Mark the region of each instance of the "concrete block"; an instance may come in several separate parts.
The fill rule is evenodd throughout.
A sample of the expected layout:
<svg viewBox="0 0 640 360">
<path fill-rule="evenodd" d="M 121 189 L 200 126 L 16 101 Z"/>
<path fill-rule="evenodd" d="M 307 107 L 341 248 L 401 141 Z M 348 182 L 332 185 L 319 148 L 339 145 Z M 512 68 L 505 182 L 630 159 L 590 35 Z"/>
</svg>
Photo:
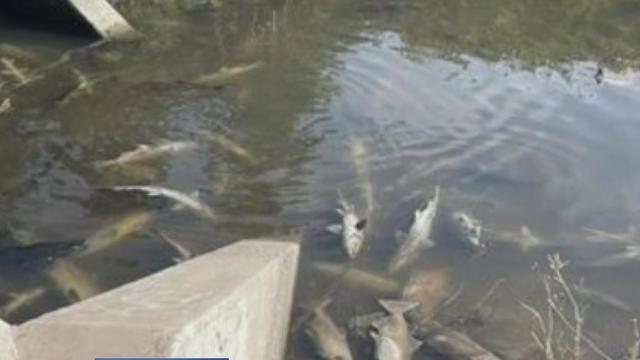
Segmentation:
<svg viewBox="0 0 640 360">
<path fill-rule="evenodd" d="M 246 240 L 214 251 L 98 296 L 27 322 L 16 328 L 14 336 L 20 359 L 83 360 L 99 357 L 204 357 L 227 356 L 235 360 L 252 359 L 281 359 L 284 353 L 296 274 L 299 249 L 297 243 L 259 240 Z"/>
<path fill-rule="evenodd" d="M 5 360 L 17 360 L 17 355 L 12 334 L 12 328 L 6 323 L 0 320 L 0 359 Z"/>
<path fill-rule="evenodd" d="M 105 0 L 67 0 L 77 11 L 94 29 L 98 34 L 107 39 L 117 39 L 130 38 L 135 36 L 136 32 L 122 16 Z"/>
</svg>

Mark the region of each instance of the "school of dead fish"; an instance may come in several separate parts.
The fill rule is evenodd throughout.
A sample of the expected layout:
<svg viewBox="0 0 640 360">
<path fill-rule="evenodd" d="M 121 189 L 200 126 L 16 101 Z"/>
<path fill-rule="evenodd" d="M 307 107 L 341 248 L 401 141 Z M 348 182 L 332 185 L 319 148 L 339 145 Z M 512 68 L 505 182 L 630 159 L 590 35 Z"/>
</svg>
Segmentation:
<svg viewBox="0 0 640 360">
<path fill-rule="evenodd" d="M 412 275 L 406 285 L 402 286 L 386 274 L 373 272 L 349 265 L 317 262 L 311 266 L 318 272 L 380 295 L 402 293 L 401 300 L 379 299 L 378 302 L 383 311 L 354 318 L 353 323 L 356 329 L 366 328 L 374 346 L 376 358 L 380 360 L 409 360 L 422 343 L 453 360 L 472 359 L 494 360 L 499 358 L 465 335 L 431 320 L 448 294 L 449 274 L 448 269 L 436 269 Z M 92 279 L 74 264 L 74 260 L 98 253 L 148 228 L 154 217 L 154 212 L 141 210 L 125 214 L 114 220 L 88 238 L 80 249 L 69 258 L 55 259 L 46 271 L 47 276 L 73 301 L 85 299 L 98 294 L 100 290 Z M 350 260 L 355 260 L 365 246 L 367 220 L 376 207 L 366 161 L 366 148 L 362 139 L 354 139 L 351 144 L 351 155 L 366 203 L 365 216 L 359 216 L 356 206 L 340 196 L 337 210 L 342 222 L 326 227 L 329 231 L 339 236 L 344 252 Z M 413 213 L 413 222 L 406 232 L 398 231 L 396 237 L 398 245 L 387 266 L 387 273 L 394 274 L 406 270 L 427 250 L 437 245 L 431 236 L 435 218 L 439 215 L 440 187 L 436 185 L 431 196 Z M 326 299 L 314 308 L 305 328 L 319 358 L 333 360 L 349 360 L 353 358 L 346 333 L 336 325 L 327 311 L 332 300 Z M 162 142 L 158 144 L 142 144 L 111 159 L 95 161 L 96 169 L 104 171 L 120 167 L 145 164 L 162 158 L 198 149 L 204 142 L 179 140 Z M 197 192 L 190 194 L 164 187 L 148 185 L 111 186 L 110 191 L 140 193 L 150 197 L 162 197 L 175 203 L 171 210 L 185 209 L 210 222 L 217 219 L 213 209 L 199 198 Z M 593 262 L 594 267 L 618 266 L 640 260 L 640 239 L 634 228 L 620 235 L 586 227 L 587 240 L 597 242 L 616 242 L 625 245 L 622 249 Z M 474 251 L 486 250 L 487 244 L 482 241 L 483 229 L 481 222 L 464 212 L 456 211 L 449 215 L 459 237 Z M 487 230 L 495 241 L 512 243 L 524 252 L 546 246 L 545 242 L 524 225 L 516 232 Z M 194 84 L 216 86 L 225 84 L 234 78 L 258 69 L 263 66 L 260 62 L 232 67 L 223 67 L 216 72 L 193 79 Z M 630 305 L 607 293 L 581 285 L 574 287 L 576 294 L 592 304 L 627 312 L 633 310 Z M 9 301 L 0 307 L 0 315 L 6 316 L 44 297 L 49 289 L 37 287 L 9 295 Z M 235 141 L 221 134 L 206 134 L 203 140 L 249 163 L 259 162 L 253 154 Z M 78 85 L 59 100 L 61 105 L 67 104 L 83 92 L 91 93 L 91 80 L 73 68 Z M 28 84 L 32 79 L 10 59 L 1 57 L 0 62 L 18 84 Z M 194 255 L 177 241 L 163 233 L 156 234 L 176 251 L 175 263 L 190 259 Z M 414 338 L 408 319 L 417 318 L 431 333 L 420 341 Z M 11 99 L 7 97 L 0 102 L 0 115 L 13 111 Z"/>
</svg>

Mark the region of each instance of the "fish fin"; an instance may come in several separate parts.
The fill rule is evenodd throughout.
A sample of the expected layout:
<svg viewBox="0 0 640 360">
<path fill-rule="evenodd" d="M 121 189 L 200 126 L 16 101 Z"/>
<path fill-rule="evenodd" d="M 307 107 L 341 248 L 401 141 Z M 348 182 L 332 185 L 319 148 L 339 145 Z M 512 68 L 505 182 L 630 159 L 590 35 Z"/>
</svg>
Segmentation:
<svg viewBox="0 0 640 360">
<path fill-rule="evenodd" d="M 180 211 L 186 209 L 186 206 L 180 203 L 175 203 L 171 208 L 172 211 Z M 200 191 L 196 190 L 197 191 L 191 192 L 189 195 L 188 193 L 189 197 L 196 201 L 200 201 Z"/>
<path fill-rule="evenodd" d="M 390 318 L 389 317 L 385 315 L 385 316 L 379 319 L 374 319 L 376 320 L 371 321 L 371 327 L 377 330 L 383 327 L 388 322 Z"/>
<path fill-rule="evenodd" d="M 368 221 L 366 218 L 361 220 L 356 224 L 356 229 L 359 230 L 363 230 L 366 226 Z"/>
<path fill-rule="evenodd" d="M 340 234 L 343 228 L 343 225 L 339 224 L 333 224 L 326 227 L 327 232 L 328 231 L 335 234 Z"/>
<path fill-rule="evenodd" d="M 395 239 L 398 244 L 401 244 L 406 238 L 406 233 L 405 233 L 401 231 L 396 231 L 394 235 Z"/>
<path fill-rule="evenodd" d="M 414 338 L 415 337 L 410 337 L 410 344 L 412 352 L 414 352 L 420 348 L 423 342 Z"/>
<path fill-rule="evenodd" d="M 420 304 L 417 302 L 406 301 L 398 300 L 390 300 L 378 299 L 379 304 L 390 314 L 402 314 L 416 308 Z"/>
</svg>

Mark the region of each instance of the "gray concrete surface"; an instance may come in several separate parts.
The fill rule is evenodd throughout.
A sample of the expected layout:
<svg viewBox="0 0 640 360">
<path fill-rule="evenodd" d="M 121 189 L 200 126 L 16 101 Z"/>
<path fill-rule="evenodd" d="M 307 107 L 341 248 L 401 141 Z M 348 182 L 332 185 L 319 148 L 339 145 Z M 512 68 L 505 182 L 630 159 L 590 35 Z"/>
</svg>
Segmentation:
<svg viewBox="0 0 640 360">
<path fill-rule="evenodd" d="M 66 308 L 47 314 L 16 327 L 13 332 L 20 360 L 84 360 L 96 357 L 230 357 L 235 360 L 252 359 L 281 359 L 284 353 L 296 274 L 299 249 L 296 242 L 282 242 L 248 239 L 220 249 Z"/>
<path fill-rule="evenodd" d="M 122 16 L 105 0 L 68 0 L 71 5 L 77 10 L 94 29 L 98 34 L 107 39 L 116 39 L 131 38 L 136 36 L 136 32 Z"/>
<path fill-rule="evenodd" d="M 17 358 L 16 350 L 13 339 L 12 334 L 12 330 L 10 326 L 6 323 L 0 320 L 0 359 L 5 360 L 16 360 Z"/>
</svg>

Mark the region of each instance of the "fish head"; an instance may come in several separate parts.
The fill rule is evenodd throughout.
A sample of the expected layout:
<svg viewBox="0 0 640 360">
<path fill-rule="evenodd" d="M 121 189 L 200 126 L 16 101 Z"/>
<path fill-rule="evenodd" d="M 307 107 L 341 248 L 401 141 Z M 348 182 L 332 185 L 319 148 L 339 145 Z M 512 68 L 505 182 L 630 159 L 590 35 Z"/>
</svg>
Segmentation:
<svg viewBox="0 0 640 360">
<path fill-rule="evenodd" d="M 345 236 L 343 244 L 346 252 L 350 259 L 355 259 L 361 249 L 364 242 L 364 235 L 362 231 L 355 231 Z"/>
<path fill-rule="evenodd" d="M 460 212 L 457 212 L 452 215 L 454 223 L 460 232 L 464 239 L 470 245 L 475 249 L 484 249 L 486 246 L 481 242 L 482 228 L 481 222 L 464 213 Z"/>
</svg>

